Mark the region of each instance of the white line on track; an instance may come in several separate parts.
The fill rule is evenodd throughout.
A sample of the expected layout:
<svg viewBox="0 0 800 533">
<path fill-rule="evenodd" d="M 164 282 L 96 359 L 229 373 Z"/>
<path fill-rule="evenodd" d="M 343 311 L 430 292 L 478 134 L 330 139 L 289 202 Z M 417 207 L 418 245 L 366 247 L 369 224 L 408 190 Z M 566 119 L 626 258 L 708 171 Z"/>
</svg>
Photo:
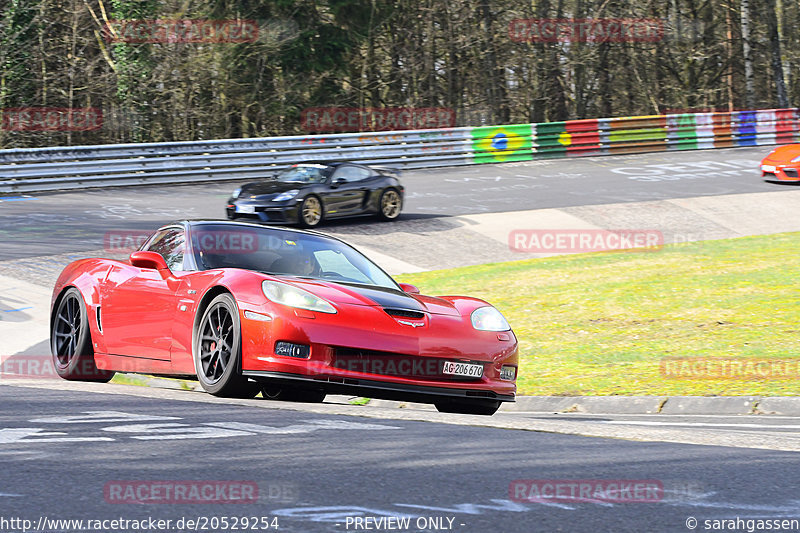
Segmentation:
<svg viewBox="0 0 800 533">
<path fill-rule="evenodd" d="M 796 434 L 770 433 L 765 439 L 766 430 L 736 432 L 733 428 L 719 431 L 702 431 L 689 427 L 653 427 L 609 424 L 606 420 L 576 421 L 531 417 L 504 413 L 489 417 L 473 415 L 450 415 L 425 410 L 351 406 L 339 404 L 293 404 L 285 402 L 220 398 L 196 392 L 191 392 L 113 384 L 84 383 L 52 380 L 18 380 L 12 385 L 0 385 L 0 390 L 24 388 L 43 389 L 49 394 L 61 391 L 79 392 L 110 396 L 119 395 L 153 398 L 164 400 L 220 405 L 237 405 L 263 409 L 280 410 L 331 415 L 342 415 L 385 420 L 409 420 L 469 426 L 610 438 L 617 438 L 648 442 L 661 442 L 800 452 L 800 439 Z"/>
<path fill-rule="evenodd" d="M 684 426 L 701 427 L 752 428 L 775 429 L 800 429 L 800 425 L 791 425 L 739 423 L 715 423 L 693 422 L 672 422 L 650 421 L 599 421 L 604 424 L 623 425 L 654 426 Z"/>
</svg>

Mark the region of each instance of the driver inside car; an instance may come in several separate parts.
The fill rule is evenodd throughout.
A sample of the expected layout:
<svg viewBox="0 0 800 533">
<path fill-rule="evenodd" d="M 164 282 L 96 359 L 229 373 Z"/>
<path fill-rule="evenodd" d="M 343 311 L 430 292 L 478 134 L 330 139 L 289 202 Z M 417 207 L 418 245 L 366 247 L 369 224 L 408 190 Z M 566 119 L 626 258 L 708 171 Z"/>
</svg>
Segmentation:
<svg viewBox="0 0 800 533">
<path fill-rule="evenodd" d="M 316 270 L 316 261 L 311 253 L 301 250 L 295 250 L 284 255 L 275 261 L 271 266 L 270 271 L 274 273 L 283 273 L 292 275 L 305 276 L 311 275 Z"/>
</svg>

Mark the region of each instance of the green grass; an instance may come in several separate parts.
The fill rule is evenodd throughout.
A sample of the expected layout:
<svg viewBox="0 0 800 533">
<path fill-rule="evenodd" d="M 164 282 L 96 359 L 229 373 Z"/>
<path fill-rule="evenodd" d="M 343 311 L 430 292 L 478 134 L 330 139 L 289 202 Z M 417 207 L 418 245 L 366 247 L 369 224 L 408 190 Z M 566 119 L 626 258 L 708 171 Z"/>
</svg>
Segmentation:
<svg viewBox="0 0 800 533">
<path fill-rule="evenodd" d="M 370 398 L 360 397 L 348 401 L 352 405 L 356 405 L 361 406 L 369 404 L 371 400 Z"/>
<path fill-rule="evenodd" d="M 664 357 L 784 359 L 800 357 L 800 260 L 800 233 L 781 234 L 665 246 L 661 251 L 582 254 L 484 265 L 400 276 L 402 281 L 418 285 L 425 294 L 463 294 L 486 299 L 505 313 L 520 341 L 519 394 L 544 395 L 741 395 L 798 395 L 800 383 L 797 379 L 675 379 L 661 375 L 660 362 Z"/>
<path fill-rule="evenodd" d="M 120 373 L 116 373 L 110 382 L 125 385 L 146 386 L 150 386 L 149 381 L 155 377 L 152 376 Z M 182 390 L 194 390 L 193 384 L 184 380 L 168 378 L 157 378 L 167 381 L 171 381 L 177 383 Z"/>
</svg>

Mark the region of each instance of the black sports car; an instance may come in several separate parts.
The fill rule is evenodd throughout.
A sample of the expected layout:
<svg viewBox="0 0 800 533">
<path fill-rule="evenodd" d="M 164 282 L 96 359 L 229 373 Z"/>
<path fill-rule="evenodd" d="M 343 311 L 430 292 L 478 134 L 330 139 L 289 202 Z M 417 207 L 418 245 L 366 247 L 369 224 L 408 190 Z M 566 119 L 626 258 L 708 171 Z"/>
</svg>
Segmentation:
<svg viewBox="0 0 800 533">
<path fill-rule="evenodd" d="M 228 219 L 243 219 L 273 223 L 294 223 L 313 228 L 325 219 L 364 215 L 375 215 L 384 220 L 395 220 L 400 214 L 403 203 L 404 188 L 397 178 L 398 172 L 392 169 L 373 167 L 347 162 L 298 163 L 282 171 L 271 179 L 248 183 L 236 190 L 228 201 L 226 211 Z"/>
</svg>

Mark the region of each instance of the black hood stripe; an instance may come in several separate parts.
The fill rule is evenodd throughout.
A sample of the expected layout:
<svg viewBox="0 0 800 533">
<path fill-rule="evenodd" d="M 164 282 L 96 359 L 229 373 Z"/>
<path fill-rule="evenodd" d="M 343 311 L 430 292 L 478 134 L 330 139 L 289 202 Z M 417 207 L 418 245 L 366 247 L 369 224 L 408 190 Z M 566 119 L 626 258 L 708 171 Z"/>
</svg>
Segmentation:
<svg viewBox="0 0 800 533">
<path fill-rule="evenodd" d="M 413 297 L 405 293 L 400 292 L 396 290 L 380 288 L 371 288 L 359 285 L 341 284 L 344 287 L 374 302 L 378 305 L 385 308 L 403 309 L 414 310 L 422 312 L 426 311 L 425 307 Z"/>
</svg>

